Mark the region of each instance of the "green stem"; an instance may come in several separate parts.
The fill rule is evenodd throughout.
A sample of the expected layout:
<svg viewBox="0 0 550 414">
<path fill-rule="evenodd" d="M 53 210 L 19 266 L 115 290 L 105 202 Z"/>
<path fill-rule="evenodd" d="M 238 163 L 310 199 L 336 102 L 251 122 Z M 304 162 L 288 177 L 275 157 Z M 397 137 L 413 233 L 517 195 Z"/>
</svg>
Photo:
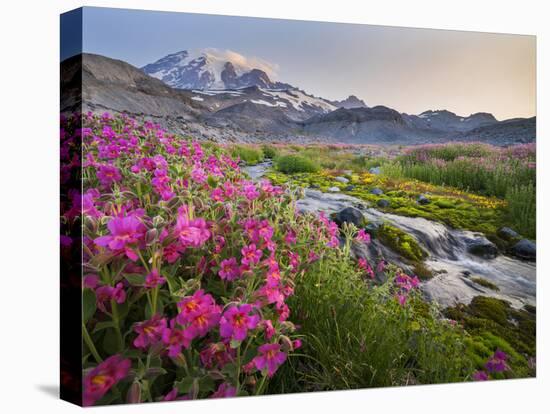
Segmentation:
<svg viewBox="0 0 550 414">
<path fill-rule="evenodd" d="M 118 306 L 114 299 L 111 299 L 112 318 L 114 323 L 118 341 L 119 343 L 119 350 L 122 351 L 124 347 L 123 339 L 122 336 L 120 328 L 120 323 L 118 311 Z"/>
<path fill-rule="evenodd" d="M 88 332 L 87 327 L 86 329 L 85 323 L 82 323 L 82 328 L 83 338 L 90 351 L 94 357 L 97 363 L 101 363 L 103 361 L 96 348 L 93 342 L 91 337 Z"/>
<path fill-rule="evenodd" d="M 263 375 L 262 379 L 256 392 L 256 395 L 261 395 L 261 393 L 263 390 L 264 385 L 267 377 L 267 375 Z"/>
<path fill-rule="evenodd" d="M 241 345 L 237 348 L 236 363 L 236 394 L 238 395 L 240 391 L 240 375 L 241 363 L 240 359 L 241 355 Z"/>
<path fill-rule="evenodd" d="M 159 288 L 158 284 L 153 290 L 152 295 L 152 314 L 153 316 L 156 315 L 158 298 Z"/>
</svg>

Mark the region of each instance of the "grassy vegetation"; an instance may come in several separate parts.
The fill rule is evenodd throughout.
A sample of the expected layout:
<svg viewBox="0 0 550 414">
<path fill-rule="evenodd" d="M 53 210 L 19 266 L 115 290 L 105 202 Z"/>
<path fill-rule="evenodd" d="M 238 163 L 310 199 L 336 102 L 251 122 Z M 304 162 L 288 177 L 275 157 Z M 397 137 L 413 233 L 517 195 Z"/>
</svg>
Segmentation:
<svg viewBox="0 0 550 414">
<path fill-rule="evenodd" d="M 275 159 L 278 153 L 277 149 L 274 146 L 265 144 L 267 145 L 262 145 L 261 149 L 262 149 L 263 154 L 266 159 Z"/>
<path fill-rule="evenodd" d="M 233 157 L 238 158 L 243 161 L 248 165 L 255 165 L 264 160 L 264 155 L 261 149 L 252 146 L 236 145 L 231 148 L 230 152 Z"/>
<path fill-rule="evenodd" d="M 411 178 L 438 185 L 450 186 L 481 195 L 497 197 L 506 201 L 506 211 L 507 223 L 526 237 L 536 238 L 536 221 L 535 199 L 536 189 L 536 172 L 535 167 L 536 155 L 534 145 L 525 145 L 502 149 L 483 144 L 465 144 L 428 145 L 415 147 L 384 166 L 384 174 L 394 178 Z"/>
<path fill-rule="evenodd" d="M 313 264 L 304 276 L 296 280 L 295 294 L 290 303 L 304 338 L 304 346 L 302 354 L 291 359 L 282 370 L 283 374 L 270 384 L 270 392 L 284 392 L 311 391 L 460 381 L 467 379 L 473 368 L 472 362 L 464 354 L 466 348 L 463 332 L 438 318 L 436 313 L 418 297 L 412 298 L 411 306 L 401 307 L 391 293 L 392 280 L 381 286 L 368 285 L 363 280 L 350 260 L 343 256 L 333 255 Z"/>
<path fill-rule="evenodd" d="M 303 172 L 311 173 L 319 171 L 319 166 L 314 162 L 307 158 L 301 156 L 293 155 L 285 155 L 277 158 L 275 162 L 275 166 L 278 171 L 288 174 L 297 173 L 305 173 Z"/>
<path fill-rule="evenodd" d="M 534 239 L 536 236 L 536 189 L 533 183 L 510 187 L 506 194 L 506 199 L 508 203 L 507 214 L 507 219 L 510 224 L 518 233 L 523 234 Z"/>
</svg>

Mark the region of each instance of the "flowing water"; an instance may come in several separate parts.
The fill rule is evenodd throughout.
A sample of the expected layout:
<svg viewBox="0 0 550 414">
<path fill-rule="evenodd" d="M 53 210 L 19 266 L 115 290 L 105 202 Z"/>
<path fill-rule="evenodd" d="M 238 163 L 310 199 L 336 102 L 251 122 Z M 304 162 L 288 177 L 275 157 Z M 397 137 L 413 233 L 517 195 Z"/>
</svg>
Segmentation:
<svg viewBox="0 0 550 414">
<path fill-rule="evenodd" d="M 474 296 L 481 295 L 504 299 L 510 302 L 512 306 L 519 308 L 526 304 L 536 305 L 536 275 L 535 264 L 500 255 L 493 259 L 482 259 L 467 252 L 467 245 L 473 240 L 484 240 L 484 236 L 478 233 L 451 229 L 440 223 L 422 218 L 407 217 L 387 213 L 371 208 L 362 200 L 345 194 L 335 193 L 324 193 L 317 190 L 305 189 L 304 197 L 297 201 L 297 208 L 301 211 L 318 212 L 323 211 L 328 214 L 339 211 L 347 207 L 359 208 L 369 222 L 388 223 L 405 231 L 416 239 L 429 255 L 425 262 L 426 266 L 434 272 L 435 276 L 421 284 L 422 291 L 428 300 L 435 301 L 444 307 L 460 303 L 469 303 Z M 259 179 L 272 164 L 264 163 L 243 169 L 255 180 Z M 401 264 L 398 256 L 387 248 L 377 243 L 379 249 L 390 262 Z M 490 281 L 499 287 L 499 292 L 477 284 L 471 279 L 481 277 Z"/>
</svg>

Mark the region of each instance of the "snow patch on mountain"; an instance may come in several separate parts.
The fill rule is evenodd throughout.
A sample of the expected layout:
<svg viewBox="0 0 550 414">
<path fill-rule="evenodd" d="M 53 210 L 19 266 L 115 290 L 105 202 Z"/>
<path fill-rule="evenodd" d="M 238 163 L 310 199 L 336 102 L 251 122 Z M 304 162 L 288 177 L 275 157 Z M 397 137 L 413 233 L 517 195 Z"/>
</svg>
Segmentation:
<svg viewBox="0 0 550 414">
<path fill-rule="evenodd" d="M 301 111 L 307 109 L 307 106 L 319 108 L 323 112 L 330 112 L 335 110 L 338 108 L 324 99 L 311 96 L 297 89 L 287 90 L 279 90 L 261 89 L 262 92 L 266 94 L 280 99 L 287 100 L 296 110 Z"/>
</svg>

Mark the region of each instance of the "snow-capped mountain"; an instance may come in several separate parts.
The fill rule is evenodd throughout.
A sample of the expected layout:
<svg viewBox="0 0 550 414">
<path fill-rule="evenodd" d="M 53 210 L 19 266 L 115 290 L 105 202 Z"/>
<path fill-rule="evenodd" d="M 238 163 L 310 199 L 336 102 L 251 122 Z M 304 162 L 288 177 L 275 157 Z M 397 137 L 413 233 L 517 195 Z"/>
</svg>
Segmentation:
<svg viewBox="0 0 550 414">
<path fill-rule="evenodd" d="M 490 114 L 483 113 L 461 116 L 446 110 L 429 110 L 416 115 L 409 115 L 384 106 L 362 107 L 365 103 L 353 96 L 341 101 L 332 101 L 311 95 L 295 87 L 272 82 L 269 77 L 270 69 L 248 59 L 233 59 L 230 66 L 218 59 L 217 68 L 223 68 L 222 72 L 196 71 L 197 79 L 210 80 L 200 88 L 174 88 L 158 78 L 166 61 L 191 63 L 197 58 L 169 55 L 158 65 L 155 78 L 123 61 L 92 54 L 77 55 L 62 62 L 62 82 L 63 86 L 62 107 L 64 111 L 85 111 L 123 113 L 136 117 L 153 118 L 171 131 L 206 139 L 249 142 L 264 141 L 314 142 L 323 141 L 358 143 L 412 144 L 429 142 L 464 141 L 480 140 L 500 145 L 516 143 L 534 142 L 536 135 L 536 118 L 498 121 Z M 268 86 L 228 87 L 237 84 L 239 79 L 249 79 L 254 76 L 254 69 L 264 73 L 272 83 Z M 177 76 L 166 71 L 163 76 Z M 224 89 L 213 89 L 223 85 Z"/>
<path fill-rule="evenodd" d="M 255 86 L 271 89 L 275 88 L 284 89 L 291 87 L 290 85 L 274 81 L 269 77 L 274 74 L 274 65 L 256 58 L 249 58 L 232 51 L 209 48 L 202 50 L 185 50 L 168 55 L 141 68 L 146 73 L 161 80 L 171 87 L 182 89 L 234 89 Z"/>
</svg>

